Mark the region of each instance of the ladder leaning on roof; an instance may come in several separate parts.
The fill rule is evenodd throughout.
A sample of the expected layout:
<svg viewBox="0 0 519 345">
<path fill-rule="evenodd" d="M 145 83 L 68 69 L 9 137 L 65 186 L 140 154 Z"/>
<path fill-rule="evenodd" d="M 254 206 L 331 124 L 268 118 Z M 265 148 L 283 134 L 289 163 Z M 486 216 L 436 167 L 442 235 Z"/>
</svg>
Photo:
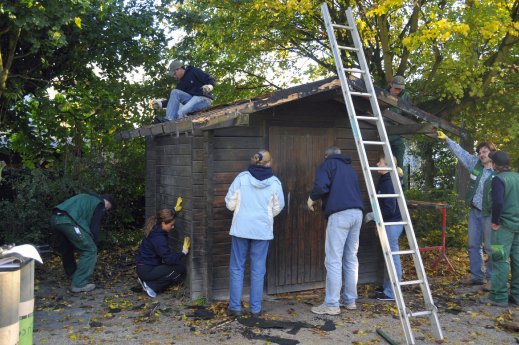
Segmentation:
<svg viewBox="0 0 519 345">
<path fill-rule="evenodd" d="M 346 9 L 347 25 L 332 24 L 327 4 L 323 2 L 321 9 L 342 89 L 344 100 L 347 110 L 365 179 L 386 265 L 393 289 L 407 343 L 415 345 L 415 341 L 410 322 L 411 317 L 424 316 L 429 316 L 432 331 L 437 342 L 443 342 L 443 336 L 439 321 L 437 308 L 434 304 L 407 207 L 395 165 L 392 159 L 388 160 L 386 168 L 376 167 L 370 167 L 365 146 L 382 146 L 385 157 L 392 157 L 392 153 L 375 92 L 362 46 L 359 34 L 356 27 L 351 8 Z M 412 255 L 417 279 L 408 281 L 398 281 L 393 259 L 393 255 Z M 409 244 L 410 249 L 391 252 L 385 228 L 391 225 L 403 225 Z M 409 285 L 419 285 L 423 296 L 425 310 L 413 312 L 406 306 L 401 287 Z M 378 198 L 396 198 L 403 220 L 398 222 L 384 222 L 378 203 Z M 378 170 L 387 170 L 390 174 L 396 194 L 377 194 L 371 173 Z M 376 124 L 380 141 L 367 141 L 363 139 L 358 121 L 366 121 Z M 369 98 L 372 112 L 370 116 L 357 116 L 353 105 L 352 96 L 357 96 Z M 347 80 L 346 73 L 356 73 L 362 76 L 367 92 L 357 92 L 351 91 Z M 352 47 L 338 45 L 335 35 L 335 30 L 345 30 L 351 33 L 354 46 Z M 356 53 L 359 68 L 345 68 L 342 63 L 340 51 Z"/>
</svg>

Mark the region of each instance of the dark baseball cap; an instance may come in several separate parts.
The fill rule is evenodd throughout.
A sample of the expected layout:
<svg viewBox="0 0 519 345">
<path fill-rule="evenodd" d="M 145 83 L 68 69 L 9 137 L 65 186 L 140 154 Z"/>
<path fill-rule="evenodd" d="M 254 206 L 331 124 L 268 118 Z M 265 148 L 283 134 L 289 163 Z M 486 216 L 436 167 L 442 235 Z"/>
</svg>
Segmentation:
<svg viewBox="0 0 519 345">
<path fill-rule="evenodd" d="M 508 166 L 509 164 L 509 156 L 506 152 L 502 151 L 493 151 L 488 154 L 488 155 L 491 160 L 497 165 L 500 166 Z"/>
</svg>

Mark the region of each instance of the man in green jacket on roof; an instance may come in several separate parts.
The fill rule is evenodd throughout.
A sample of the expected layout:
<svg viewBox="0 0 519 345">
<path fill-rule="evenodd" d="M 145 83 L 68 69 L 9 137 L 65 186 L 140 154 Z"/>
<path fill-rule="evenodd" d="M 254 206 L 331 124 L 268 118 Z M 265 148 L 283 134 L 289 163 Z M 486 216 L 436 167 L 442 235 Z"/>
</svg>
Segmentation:
<svg viewBox="0 0 519 345">
<path fill-rule="evenodd" d="M 406 83 L 405 78 L 399 75 L 395 75 L 392 80 L 387 89 L 388 95 L 400 101 L 410 105 L 411 103 L 411 98 L 409 92 L 405 89 Z M 405 140 L 402 136 L 398 135 L 389 135 L 388 137 L 393 155 L 397 158 L 397 166 L 404 167 L 404 159 L 406 147 Z M 396 113 L 401 114 L 402 110 L 397 107 L 392 107 L 388 109 Z"/>
<path fill-rule="evenodd" d="M 57 250 L 61 257 L 66 274 L 72 278 L 70 290 L 75 293 L 80 292 L 86 292 L 95 289 L 95 285 L 91 281 L 97 257 L 97 245 L 101 223 L 106 211 L 112 208 L 113 202 L 111 196 L 101 196 L 94 194 L 78 194 L 66 200 L 62 203 L 54 207 L 51 222 L 52 227 L 61 241 L 58 246 Z M 77 265 L 74 256 L 74 249 L 80 253 L 80 259 Z"/>
</svg>

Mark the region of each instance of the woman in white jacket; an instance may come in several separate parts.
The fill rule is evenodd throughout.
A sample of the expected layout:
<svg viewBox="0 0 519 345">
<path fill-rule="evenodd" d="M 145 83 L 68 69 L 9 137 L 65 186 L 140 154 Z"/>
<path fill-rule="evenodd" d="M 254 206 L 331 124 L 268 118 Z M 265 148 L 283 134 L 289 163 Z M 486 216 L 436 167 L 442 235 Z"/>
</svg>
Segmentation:
<svg viewBox="0 0 519 345">
<path fill-rule="evenodd" d="M 281 182 L 272 173 L 270 152 L 262 150 L 253 155 L 248 170 L 240 173 L 233 181 L 225 198 L 227 208 L 234 212 L 230 233 L 232 241 L 230 260 L 230 298 L 228 311 L 231 315 L 238 316 L 242 315 L 241 304 L 245 266 L 247 255 L 250 249 L 250 310 L 253 316 L 259 316 L 262 309 L 262 299 L 267 256 L 269 241 L 273 239 L 273 229 L 274 217 L 279 214 L 284 207 L 284 199 Z"/>
</svg>

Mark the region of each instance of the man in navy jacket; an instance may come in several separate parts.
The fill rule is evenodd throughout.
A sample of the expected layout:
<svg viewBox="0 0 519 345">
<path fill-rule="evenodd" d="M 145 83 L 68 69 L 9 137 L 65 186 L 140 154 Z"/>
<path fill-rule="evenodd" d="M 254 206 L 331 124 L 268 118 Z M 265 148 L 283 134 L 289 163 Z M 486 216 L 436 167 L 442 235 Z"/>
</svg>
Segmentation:
<svg viewBox="0 0 519 345">
<path fill-rule="evenodd" d="M 364 207 L 357 176 L 351 165 L 351 158 L 343 155 L 338 147 L 331 147 L 325 150 L 325 160 L 317 169 L 313 189 L 307 202 L 308 208 L 313 212 L 315 201 L 321 199 L 324 212 L 328 220 L 325 245 L 325 266 L 327 271 L 326 280 L 326 294 L 324 303 L 311 309 L 314 314 L 321 314 L 336 315 L 340 314 L 340 293 L 342 285 L 342 277 L 344 277 L 343 301 L 347 309 L 356 309 L 358 270 L 358 263 L 357 254 Z"/>
<path fill-rule="evenodd" d="M 160 109 L 166 106 L 166 119 L 156 118 L 156 122 L 170 121 L 182 118 L 191 113 L 208 108 L 212 103 L 213 99 L 212 92 L 215 83 L 212 77 L 198 68 L 190 66 L 184 66 L 184 64 L 178 61 L 172 61 L 169 67 L 169 75 L 173 78 L 178 81 L 176 88 L 171 91 L 169 99 L 164 101 L 152 100 L 151 105 L 153 109 Z"/>
</svg>

